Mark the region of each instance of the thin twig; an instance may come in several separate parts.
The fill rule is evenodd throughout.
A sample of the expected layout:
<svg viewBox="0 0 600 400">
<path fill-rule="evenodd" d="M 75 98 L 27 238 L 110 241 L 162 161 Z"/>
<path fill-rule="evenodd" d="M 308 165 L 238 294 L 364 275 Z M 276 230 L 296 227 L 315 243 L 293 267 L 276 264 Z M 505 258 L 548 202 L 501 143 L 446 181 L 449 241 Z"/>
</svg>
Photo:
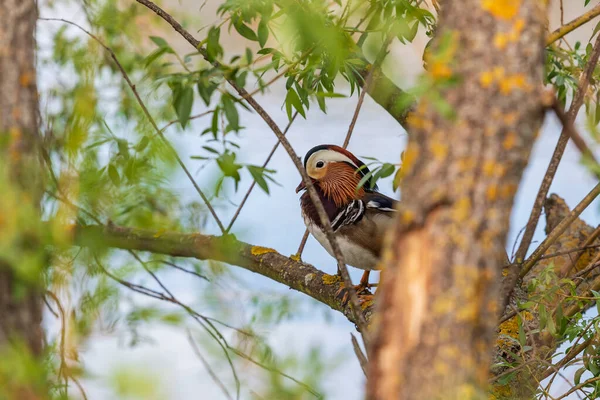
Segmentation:
<svg viewBox="0 0 600 400">
<path fill-rule="evenodd" d="M 592 319 L 579 335 L 570 349 L 560 361 L 555 365 L 543 372 L 541 376 L 541 380 L 544 380 L 554 372 L 559 370 L 565 366 L 586 348 L 591 342 L 594 339 L 594 335 L 593 335 L 581 344 L 577 343 L 582 339 L 584 334 L 591 328 L 595 321 Z"/>
<path fill-rule="evenodd" d="M 305 388 L 306 390 L 319 399 L 323 399 L 323 396 L 310 386 L 307 384 L 275 368 L 269 366 L 265 364 L 259 362 L 252 358 L 235 348 L 229 346 L 229 350 L 233 352 L 236 355 L 268 371 L 276 373 L 288 379 Z"/>
<path fill-rule="evenodd" d="M 572 222 L 576 220 L 579 216 L 591 203 L 600 193 L 600 184 L 599 182 L 584 198 L 550 233 L 532 254 L 522 266 L 519 276 L 521 278 L 525 276 L 546 251 L 560 236 L 569 226 Z"/>
<path fill-rule="evenodd" d="M 560 0 L 559 5 L 560 3 L 560 20 L 561 26 L 564 25 L 564 9 L 563 0 Z"/>
<path fill-rule="evenodd" d="M 525 258 L 534 235 L 543 207 L 544 203 L 567 144 L 569 137 L 568 130 L 564 126 L 537 194 L 532 211 L 528 220 L 524 234 L 516 254 L 515 259 L 516 263 L 521 263 Z M 571 105 L 567 114 L 566 125 L 568 127 L 572 126 L 585 97 L 585 94 L 594 70 L 600 56 L 600 36 L 598 36 L 595 43 L 588 62 L 582 75 L 579 81 L 578 88 L 575 94 Z M 515 266 L 509 268 L 506 278 L 503 283 L 501 302 L 501 310 L 504 310 L 508 304 L 513 291 L 518 280 L 524 274 L 519 274 L 519 266 Z"/>
<path fill-rule="evenodd" d="M 178 163 L 204 202 L 214 218 L 222 233 L 225 233 L 225 229 L 223 225 L 207 197 L 200 188 L 184 163 L 177 153 L 175 149 L 166 138 L 161 130 L 157 125 L 154 119 L 151 115 L 140 96 L 135 86 L 130 79 L 129 76 L 119 61 L 112 49 L 103 43 L 100 39 L 84 28 L 74 22 L 59 18 L 39 18 L 40 20 L 53 21 L 60 21 L 71 25 L 77 27 L 93 39 L 99 44 L 108 52 L 118 68 L 126 82 L 132 91 L 143 112 L 157 133 L 163 140 L 166 146 L 170 149 Z"/>
<path fill-rule="evenodd" d="M 60 332 L 60 342 L 59 346 L 60 360 L 60 364 L 58 373 L 58 377 L 63 376 L 65 383 L 65 388 L 68 388 L 68 383 L 70 375 L 68 368 L 66 364 L 65 344 L 66 338 L 66 314 L 62 305 L 60 301 L 56 295 L 52 292 L 48 290 L 46 293 L 49 297 L 53 299 L 59 310 L 60 314 L 61 325 Z"/>
<path fill-rule="evenodd" d="M 275 122 L 259 103 L 242 87 L 237 84 L 233 77 L 225 77 L 231 86 L 255 111 L 273 131 L 290 157 L 301 176 L 312 201 L 315 206 L 326 235 L 338 264 L 345 286 L 349 288 L 353 287 L 351 278 L 349 274 L 337 241 L 331 228 L 327 214 L 312 181 L 306 172 L 299 158 L 291 145 Z M 200 53 L 204 58 L 217 68 L 223 68 L 222 64 L 210 58 L 206 49 L 186 30 L 169 14 L 150 0 L 135 0 L 139 3 L 151 10 L 168 23 Z M 352 310 L 364 342 L 368 343 L 367 334 L 367 324 L 364 315 L 361 310 L 357 295 L 354 291 L 350 290 L 350 302 Z"/>
<path fill-rule="evenodd" d="M 375 75 L 380 73 L 380 68 L 383 61 L 387 55 L 387 50 L 393 38 L 390 34 L 385 40 L 380 49 L 372 66 L 370 67 L 364 80 L 364 84 L 360 93 L 356 107 L 343 144 L 344 149 L 348 147 L 352 134 L 360 112 L 364 99 L 365 95 L 368 91 Z"/>
<path fill-rule="evenodd" d="M 215 373 L 210 366 L 210 365 L 202 355 L 193 338 L 190 331 L 187 329 L 187 334 L 188 340 L 195 354 L 201 362 L 213 380 L 229 400 L 232 400 L 232 397 L 223 383 Z"/>
<path fill-rule="evenodd" d="M 306 244 L 309 236 L 309 230 L 307 229 L 306 228 L 302 238 L 297 251 L 295 255 L 296 258 L 300 260 Z"/>
<path fill-rule="evenodd" d="M 227 360 L 233 375 L 236 386 L 236 399 L 239 399 L 241 384 L 235 368 L 227 350 L 229 346 L 226 340 L 210 321 L 208 321 L 205 317 L 178 300 L 171 295 L 167 296 L 163 293 L 154 290 L 140 285 L 131 283 L 117 277 L 108 271 L 102 264 L 96 255 L 94 255 L 95 262 L 102 271 L 113 280 L 135 292 L 146 295 L 150 297 L 169 302 L 178 305 L 188 312 L 189 315 L 215 340 L 223 352 Z"/>
<path fill-rule="evenodd" d="M 583 157 L 591 162 L 596 167 L 600 166 L 593 153 L 577 130 L 573 120 L 569 125 L 569 120 L 561 103 L 555 97 L 552 108 L 566 131 L 569 137 L 581 153 Z M 598 172 L 598 168 L 593 168 L 596 177 L 600 177 Z"/>
<path fill-rule="evenodd" d="M 215 112 L 214 111 L 216 110 L 209 110 L 196 115 L 194 115 L 189 117 L 189 120 L 194 120 L 210 114 Z M 159 130 L 163 132 L 168 128 L 173 125 L 179 122 L 178 118 L 177 120 L 173 120 L 169 122 Z"/>
<path fill-rule="evenodd" d="M 256 185 L 256 180 L 253 180 L 251 184 L 230 222 L 226 229 L 227 232 L 231 232 L 230 231 L 246 202 L 253 190 Z M 264 163 L 263 162 L 262 168 L 266 168 L 266 167 L 270 161 L 281 142 L 278 140 L 272 149 Z M 296 111 L 288 123 L 286 127 L 283 132 L 283 135 L 286 135 L 292 124 L 298 115 L 298 111 Z"/>
<path fill-rule="evenodd" d="M 356 356 L 358 360 L 362 370 L 365 375 L 366 376 L 367 376 L 367 372 L 368 362 L 367 358 L 360 347 L 360 346 L 355 336 L 351 333 L 350 332 L 352 345 Z"/>
<path fill-rule="evenodd" d="M 158 262 L 169 266 L 186 273 L 189 274 L 193 275 L 202 279 L 208 282 L 210 281 L 207 277 L 195 271 L 189 270 L 185 268 L 181 267 L 174 263 L 164 260 L 157 260 L 155 261 L 150 261 L 147 263 L 154 262 Z"/>
<path fill-rule="evenodd" d="M 598 377 L 591 378 L 573 387 L 568 391 L 564 394 L 559 397 L 558 397 L 554 400 L 560 400 L 565 398 L 571 394 L 579 390 L 580 390 L 587 385 L 594 382 L 600 381 L 600 376 L 596 376 Z"/>
</svg>

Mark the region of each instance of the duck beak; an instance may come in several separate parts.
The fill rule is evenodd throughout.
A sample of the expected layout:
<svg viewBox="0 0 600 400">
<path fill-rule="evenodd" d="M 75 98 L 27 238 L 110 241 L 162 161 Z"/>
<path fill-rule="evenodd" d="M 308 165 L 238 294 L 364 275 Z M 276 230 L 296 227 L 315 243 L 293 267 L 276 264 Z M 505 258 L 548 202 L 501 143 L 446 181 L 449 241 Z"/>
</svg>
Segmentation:
<svg viewBox="0 0 600 400">
<path fill-rule="evenodd" d="M 306 187 L 304 181 L 302 180 L 299 185 L 298 185 L 296 189 L 296 193 L 300 193 L 299 192 L 306 189 Z"/>
</svg>

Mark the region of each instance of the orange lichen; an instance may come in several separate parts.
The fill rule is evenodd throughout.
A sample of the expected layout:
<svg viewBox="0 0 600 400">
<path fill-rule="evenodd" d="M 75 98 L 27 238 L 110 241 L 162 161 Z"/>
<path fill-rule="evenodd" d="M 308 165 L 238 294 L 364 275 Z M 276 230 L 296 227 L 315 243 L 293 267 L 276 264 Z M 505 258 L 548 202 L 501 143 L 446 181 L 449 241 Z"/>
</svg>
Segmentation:
<svg viewBox="0 0 600 400">
<path fill-rule="evenodd" d="M 332 275 L 324 274 L 322 278 L 323 283 L 327 285 L 332 285 L 339 282 L 341 280 L 339 275 Z"/>
<path fill-rule="evenodd" d="M 508 20 L 514 18 L 517 14 L 519 10 L 521 4 L 521 0 L 482 0 L 482 8 L 494 16 L 501 19 Z"/>
<path fill-rule="evenodd" d="M 521 18 L 520 18 L 515 21 L 509 32 L 499 32 L 495 34 L 494 39 L 494 44 L 498 49 L 502 50 L 506 47 L 508 43 L 518 41 L 518 40 L 525 25 L 525 21 Z"/>
<path fill-rule="evenodd" d="M 436 141 L 432 143 L 431 143 L 429 147 L 434 156 L 438 159 L 445 159 L 448 153 L 448 146 L 444 143 Z"/>
<path fill-rule="evenodd" d="M 496 184 L 489 185 L 486 191 L 486 196 L 488 200 L 492 201 L 496 199 L 497 198 L 498 188 Z"/>
<path fill-rule="evenodd" d="M 509 384 L 505 384 L 507 385 L 494 385 L 492 391 L 489 396 L 489 400 L 493 400 L 508 399 L 513 398 L 512 396 L 512 392 L 511 388 Z"/>
<path fill-rule="evenodd" d="M 494 75 L 492 71 L 485 71 L 480 74 L 479 79 L 480 83 L 483 88 L 487 88 L 491 86 L 494 82 Z"/>
<path fill-rule="evenodd" d="M 158 238 L 162 236 L 166 231 L 166 229 L 159 229 L 153 236 L 154 238 Z"/>
<path fill-rule="evenodd" d="M 374 304 L 373 300 L 368 300 L 361 302 L 360 306 L 362 310 L 366 310 L 366 309 Z"/>
<path fill-rule="evenodd" d="M 510 150 L 514 148 L 517 142 L 517 134 L 513 131 L 509 131 L 511 132 L 508 132 L 503 141 L 502 145 L 505 150 Z"/>
<path fill-rule="evenodd" d="M 519 115 L 515 112 L 511 112 L 506 114 L 503 116 L 503 122 L 507 125 L 511 125 L 515 123 L 518 116 Z"/>
<path fill-rule="evenodd" d="M 509 35 L 505 34 L 506 33 L 499 32 L 494 35 L 494 37 L 493 42 L 495 47 L 501 50 L 505 49 L 510 39 L 509 40 Z"/>
<path fill-rule="evenodd" d="M 483 171 L 485 176 L 490 177 L 494 175 L 494 172 L 496 168 L 496 164 L 494 161 L 490 160 L 486 160 L 483 165 Z"/>
<path fill-rule="evenodd" d="M 446 63 L 439 61 L 435 61 L 430 64 L 429 71 L 430 75 L 436 80 L 446 79 L 452 77 L 452 71 L 450 67 Z"/>
<path fill-rule="evenodd" d="M 422 117 L 418 112 L 412 112 L 407 118 L 407 124 L 416 129 L 419 129 L 428 130 L 432 128 L 432 123 L 431 121 L 427 119 Z"/>
<path fill-rule="evenodd" d="M 513 196 L 516 192 L 518 188 L 517 184 L 511 183 L 507 183 L 501 187 L 501 194 L 504 198 L 508 198 Z"/>
<path fill-rule="evenodd" d="M 19 77 L 19 81 L 20 85 L 24 87 L 28 86 L 32 83 L 34 79 L 34 75 L 30 72 L 23 72 Z"/>
<path fill-rule="evenodd" d="M 499 66 L 500 67 L 495 67 L 492 71 L 493 74 L 495 79 L 498 80 L 502 79 L 505 75 L 505 71 L 504 68 Z"/>
<path fill-rule="evenodd" d="M 413 212 L 409 210 L 403 210 L 400 214 L 401 221 L 405 224 L 409 224 L 410 223 L 414 220 L 415 216 Z"/>
<path fill-rule="evenodd" d="M 464 196 L 456 202 L 452 213 L 455 220 L 460 221 L 465 221 L 469 216 L 471 212 L 471 201 L 469 197 Z"/>
<path fill-rule="evenodd" d="M 404 178 L 407 175 L 417 159 L 419 154 L 419 149 L 417 145 L 413 143 L 410 143 L 404 152 L 402 163 L 402 167 L 400 170 L 400 179 Z"/>
<path fill-rule="evenodd" d="M 251 254 L 255 256 L 259 256 L 262 255 L 269 253 L 273 253 L 277 251 L 273 249 L 265 247 L 257 246 L 252 246 L 251 250 Z"/>
<path fill-rule="evenodd" d="M 502 94 L 508 94 L 515 90 L 522 90 L 529 91 L 532 89 L 532 85 L 529 84 L 525 75 L 520 73 L 508 76 L 504 79 L 500 81 L 500 90 Z"/>
</svg>

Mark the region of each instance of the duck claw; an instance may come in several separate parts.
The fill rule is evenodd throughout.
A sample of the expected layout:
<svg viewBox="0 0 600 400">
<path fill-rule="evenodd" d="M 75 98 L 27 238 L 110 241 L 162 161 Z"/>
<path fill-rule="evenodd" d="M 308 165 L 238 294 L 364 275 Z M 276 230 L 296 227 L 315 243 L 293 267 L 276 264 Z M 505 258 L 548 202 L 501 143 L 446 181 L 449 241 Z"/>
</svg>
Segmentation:
<svg viewBox="0 0 600 400">
<path fill-rule="evenodd" d="M 360 304 L 366 301 L 372 300 L 373 295 L 369 289 L 369 285 L 360 284 L 353 286 L 353 288 L 358 297 L 359 303 Z M 350 295 L 350 291 L 341 282 L 340 287 L 336 293 L 336 298 L 340 299 L 343 305 L 347 305 Z"/>
</svg>

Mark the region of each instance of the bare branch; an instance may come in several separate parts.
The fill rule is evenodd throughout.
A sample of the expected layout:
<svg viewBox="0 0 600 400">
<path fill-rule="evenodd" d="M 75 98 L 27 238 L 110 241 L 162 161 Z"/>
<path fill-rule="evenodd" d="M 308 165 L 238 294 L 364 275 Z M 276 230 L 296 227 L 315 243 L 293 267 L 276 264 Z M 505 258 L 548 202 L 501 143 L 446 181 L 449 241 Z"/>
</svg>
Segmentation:
<svg viewBox="0 0 600 400">
<path fill-rule="evenodd" d="M 597 16 L 600 15 L 600 4 L 585 13 L 554 31 L 547 37 L 546 44 L 549 45 L 553 43 L 576 29 L 590 21 Z M 561 3 L 562 6 L 562 0 Z"/>
<path fill-rule="evenodd" d="M 193 338 L 190 332 L 188 330 L 187 334 L 188 340 L 195 354 L 201 362 L 213 380 L 229 400 L 233 400 L 227 389 L 223 383 L 218 377 L 212 369 L 210 365 L 202 355 Z"/>
<path fill-rule="evenodd" d="M 253 190 L 256 185 L 256 180 L 253 180 L 249 188 L 233 216 L 226 230 L 229 233 L 246 202 Z M 262 168 L 266 168 L 266 167 L 270 161 L 280 144 L 280 141 L 277 141 L 270 152 L 262 166 Z M 298 115 L 298 111 L 296 111 L 289 122 L 283 132 L 285 136 Z"/>
</svg>

